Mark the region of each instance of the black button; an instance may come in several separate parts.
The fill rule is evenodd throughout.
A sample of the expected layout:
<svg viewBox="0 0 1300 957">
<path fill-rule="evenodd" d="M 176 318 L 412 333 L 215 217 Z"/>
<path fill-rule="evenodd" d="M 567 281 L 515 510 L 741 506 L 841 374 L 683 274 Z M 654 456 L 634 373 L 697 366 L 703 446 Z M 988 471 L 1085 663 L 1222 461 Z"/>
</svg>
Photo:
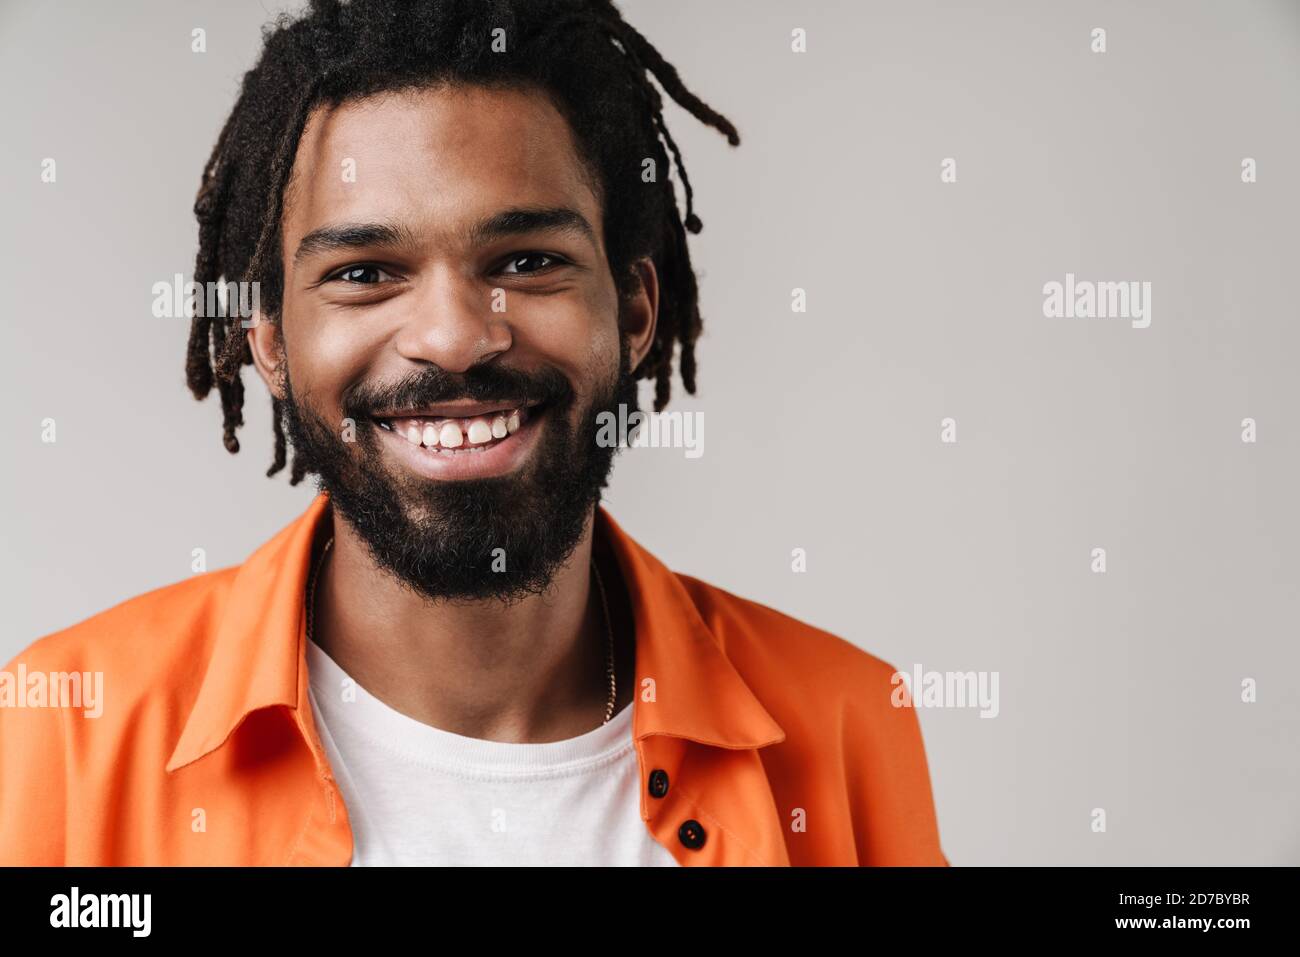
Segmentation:
<svg viewBox="0 0 1300 957">
<path fill-rule="evenodd" d="M 678 836 L 684 846 L 691 849 L 699 849 L 705 844 L 706 834 L 699 822 L 692 819 L 686 821 L 679 827 Z"/>
<path fill-rule="evenodd" d="M 667 773 L 660 769 L 653 770 L 649 778 L 649 792 L 652 797 L 661 798 L 665 796 L 669 787 L 669 779 Z"/>
</svg>

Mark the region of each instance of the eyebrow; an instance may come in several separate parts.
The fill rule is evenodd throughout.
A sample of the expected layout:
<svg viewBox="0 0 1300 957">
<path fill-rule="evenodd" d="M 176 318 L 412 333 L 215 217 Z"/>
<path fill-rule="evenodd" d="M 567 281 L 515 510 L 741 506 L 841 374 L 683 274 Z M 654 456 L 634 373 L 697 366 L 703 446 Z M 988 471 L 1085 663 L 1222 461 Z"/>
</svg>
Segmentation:
<svg viewBox="0 0 1300 957">
<path fill-rule="evenodd" d="M 479 245 L 512 235 L 534 232 L 547 232 L 568 233 L 587 240 L 594 246 L 596 242 L 594 230 L 586 218 L 574 209 L 567 207 L 528 207 L 508 209 L 488 217 L 473 225 L 467 232 L 471 245 Z"/>
<path fill-rule="evenodd" d="M 367 247 L 395 248 L 415 245 L 409 230 L 391 223 L 344 223 L 321 227 L 307 234 L 299 244 L 294 256 L 295 263 L 313 255 L 347 249 Z"/>
<path fill-rule="evenodd" d="M 527 207 L 508 209 L 484 218 L 470 226 L 465 233 L 471 245 L 479 245 L 514 235 L 537 232 L 567 233 L 585 239 L 595 246 L 596 236 L 591 224 L 577 211 L 568 207 Z M 414 237 L 408 228 L 389 222 L 371 223 L 346 223 L 323 226 L 307 234 L 300 242 L 294 256 L 295 262 L 323 253 L 356 248 L 409 248 L 416 245 Z"/>
</svg>

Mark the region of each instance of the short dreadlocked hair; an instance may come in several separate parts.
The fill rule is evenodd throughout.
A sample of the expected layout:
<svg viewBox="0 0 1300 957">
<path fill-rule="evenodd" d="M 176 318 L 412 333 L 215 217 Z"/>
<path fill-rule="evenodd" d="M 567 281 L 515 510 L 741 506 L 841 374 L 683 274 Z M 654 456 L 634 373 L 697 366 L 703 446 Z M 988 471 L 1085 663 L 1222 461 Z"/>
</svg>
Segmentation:
<svg viewBox="0 0 1300 957">
<path fill-rule="evenodd" d="M 608 263 L 621 299 L 636 287 L 636 259 L 651 257 L 660 278 L 661 294 L 655 340 L 634 373 L 637 378 L 655 378 L 655 412 L 669 402 L 675 345 L 681 345 L 680 372 L 686 392 L 695 394 L 695 343 L 701 331 L 697 286 L 684 234 L 702 229 L 681 155 L 662 117 L 663 102 L 648 74 L 683 108 L 739 145 L 736 127 L 685 88 L 675 68 L 606 0 L 313 0 L 299 18 L 282 15 L 264 30 L 264 49 L 257 65 L 245 75 L 238 99 L 205 166 L 194 209 L 200 227 L 194 279 L 201 289 L 220 281 L 257 282 L 263 317 L 278 322 L 282 299 L 281 223 L 285 191 L 310 110 L 393 90 L 455 84 L 543 91 L 573 129 L 582 159 L 600 187 Z M 186 362 L 187 385 L 200 401 L 216 386 L 222 403 L 224 446 L 233 454 L 240 448 L 235 431 L 244 424 L 242 367 L 253 362 L 244 328 L 222 308 L 216 315 L 196 315 L 191 325 Z M 273 399 L 275 455 L 268 477 L 285 468 L 286 453 L 279 399 Z M 680 217 L 663 144 L 671 151 L 685 192 L 686 217 Z M 290 482 L 296 485 L 307 472 L 295 453 Z M 642 177 L 645 160 L 653 160 L 654 177 Z M 505 36 L 505 51 L 494 51 L 494 38 Z"/>
</svg>

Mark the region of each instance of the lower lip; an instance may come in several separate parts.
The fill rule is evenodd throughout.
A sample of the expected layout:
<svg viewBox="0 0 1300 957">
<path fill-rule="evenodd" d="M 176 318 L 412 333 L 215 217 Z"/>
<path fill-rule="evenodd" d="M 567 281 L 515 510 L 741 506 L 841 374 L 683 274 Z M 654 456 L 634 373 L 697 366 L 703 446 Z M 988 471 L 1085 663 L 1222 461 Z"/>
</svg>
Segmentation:
<svg viewBox="0 0 1300 957">
<path fill-rule="evenodd" d="M 393 449 L 395 456 L 408 470 L 428 479 L 445 480 L 461 480 L 492 477 L 508 474 L 518 468 L 525 460 L 537 443 L 541 424 L 550 410 L 544 409 L 529 409 L 528 419 L 516 430 L 484 450 L 474 452 L 464 451 L 465 447 L 452 451 L 440 451 L 423 447 L 390 430 L 375 425 L 381 436 Z"/>
</svg>

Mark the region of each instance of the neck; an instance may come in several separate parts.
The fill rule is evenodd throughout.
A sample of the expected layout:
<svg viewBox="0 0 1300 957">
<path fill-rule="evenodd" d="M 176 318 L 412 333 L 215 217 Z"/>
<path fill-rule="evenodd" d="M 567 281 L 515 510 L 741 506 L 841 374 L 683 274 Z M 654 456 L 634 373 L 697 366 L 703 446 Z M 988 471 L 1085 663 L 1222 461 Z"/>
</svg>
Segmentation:
<svg viewBox="0 0 1300 957">
<path fill-rule="evenodd" d="M 374 563 L 364 543 L 331 507 L 320 537 L 322 544 L 331 526 L 335 540 L 317 578 L 313 640 L 366 691 L 395 710 L 423 723 L 467 737 L 519 743 L 553 741 L 577 736 L 602 724 L 608 704 L 607 631 L 599 594 L 591 575 L 594 511 L 571 558 L 557 570 L 550 592 L 508 605 L 496 600 L 436 601 L 410 591 Z M 630 678 L 619 669 L 617 710 L 630 700 Z M 619 590 L 606 562 L 600 568 L 612 606 Z"/>
</svg>

